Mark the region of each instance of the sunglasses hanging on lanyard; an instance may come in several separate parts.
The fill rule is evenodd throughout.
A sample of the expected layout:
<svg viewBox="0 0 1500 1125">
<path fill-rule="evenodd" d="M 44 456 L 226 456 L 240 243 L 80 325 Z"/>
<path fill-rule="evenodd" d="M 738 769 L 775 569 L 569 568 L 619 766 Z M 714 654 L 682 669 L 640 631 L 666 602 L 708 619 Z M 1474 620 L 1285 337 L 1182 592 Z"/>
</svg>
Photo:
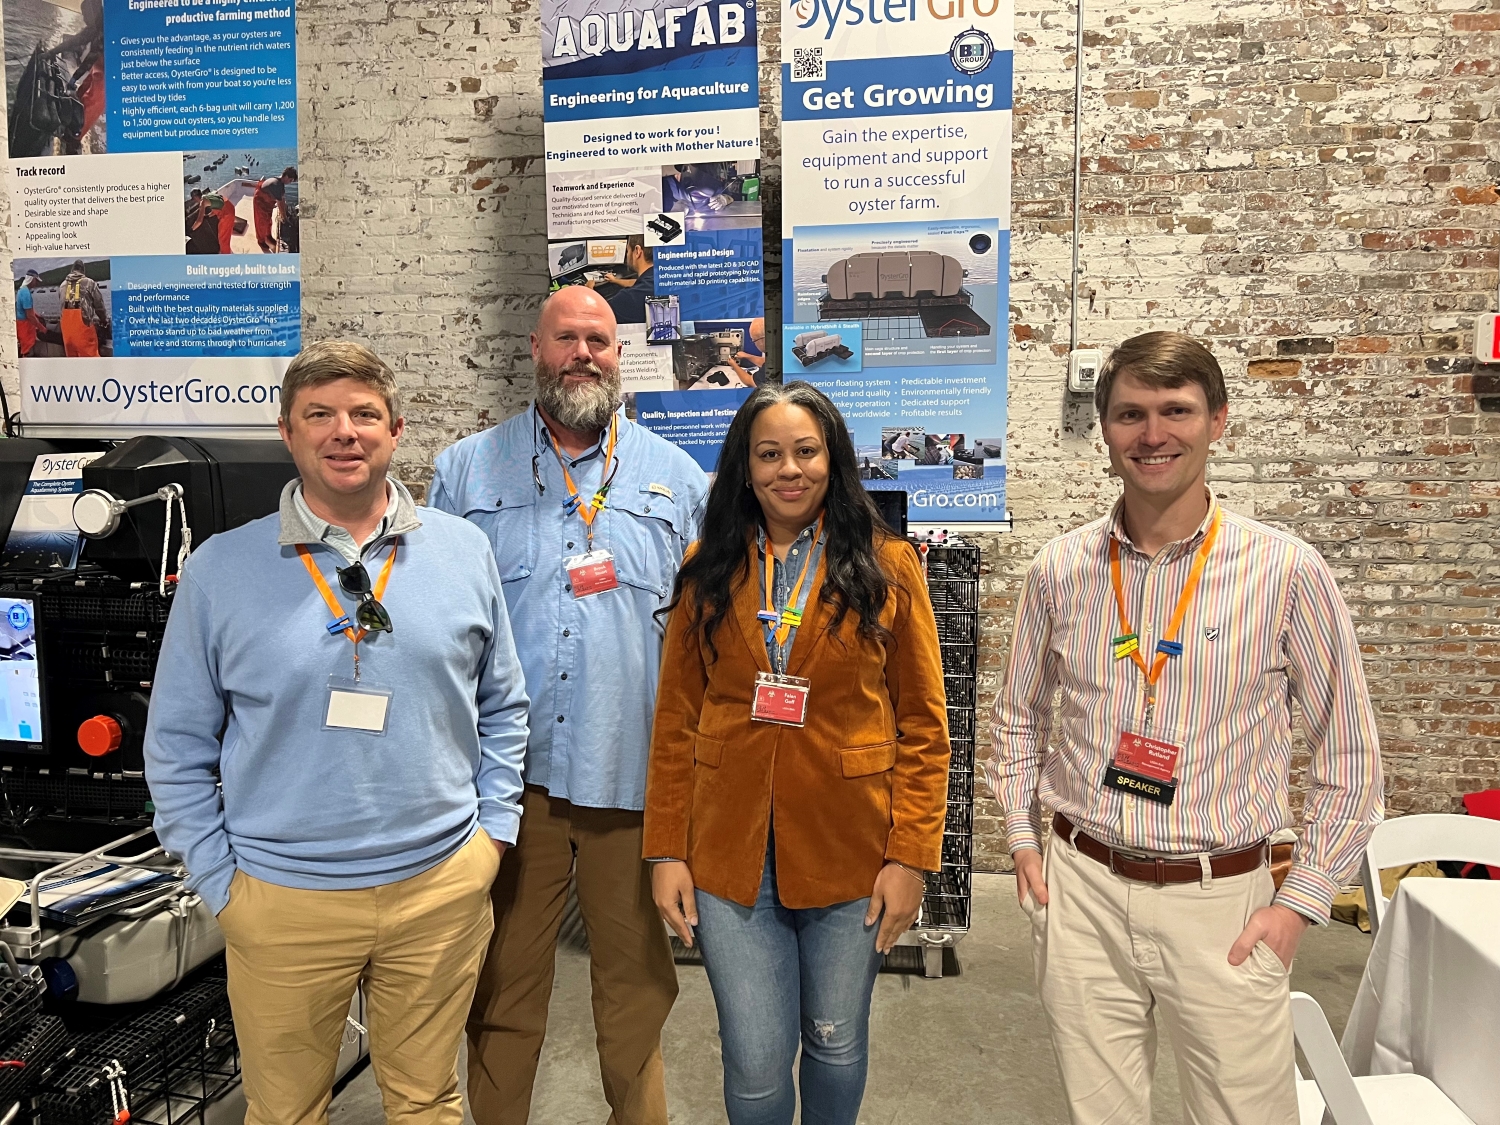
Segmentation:
<svg viewBox="0 0 1500 1125">
<path fill-rule="evenodd" d="M 358 644 L 371 632 L 393 633 L 393 623 L 382 602 L 398 553 L 398 544 L 394 541 L 372 589 L 367 571 L 360 561 L 337 571 L 341 589 L 360 599 L 352 622 L 304 544 L 296 546 L 299 556 L 333 617 L 326 627 L 330 635 L 342 634 L 353 644 L 353 677 L 349 678 L 333 675 L 329 677 L 324 729 L 357 731 L 382 736 L 386 731 L 393 689 L 362 679 Z"/>
</svg>

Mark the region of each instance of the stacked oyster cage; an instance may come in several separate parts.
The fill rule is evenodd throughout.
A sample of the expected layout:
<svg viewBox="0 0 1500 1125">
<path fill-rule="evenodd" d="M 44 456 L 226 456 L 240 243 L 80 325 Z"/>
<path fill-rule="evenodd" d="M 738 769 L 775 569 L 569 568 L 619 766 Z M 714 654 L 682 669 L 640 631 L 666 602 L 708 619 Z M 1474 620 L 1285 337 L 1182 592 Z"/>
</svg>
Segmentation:
<svg viewBox="0 0 1500 1125">
<path fill-rule="evenodd" d="M 221 958 L 209 964 L 188 983 L 152 1001 L 115 1010 L 78 1006 L 69 1010 L 66 1018 L 41 1012 L 45 985 L 39 968 L 10 966 L 0 981 L 0 1118 L 23 1125 L 117 1125 L 126 1120 L 147 1125 L 177 1125 L 189 1122 L 207 1123 L 207 1110 L 237 1082 L 239 1064 Z"/>
<path fill-rule="evenodd" d="M 926 976 L 941 976 L 943 949 L 952 947 L 969 930 L 971 915 L 975 749 L 977 733 L 977 672 L 978 668 L 980 548 L 977 543 L 950 534 L 939 543 L 913 537 L 923 564 L 937 625 L 943 670 L 951 749 L 947 804 L 940 871 L 929 874 L 921 913 L 912 933 L 923 952 L 923 971 Z"/>
</svg>

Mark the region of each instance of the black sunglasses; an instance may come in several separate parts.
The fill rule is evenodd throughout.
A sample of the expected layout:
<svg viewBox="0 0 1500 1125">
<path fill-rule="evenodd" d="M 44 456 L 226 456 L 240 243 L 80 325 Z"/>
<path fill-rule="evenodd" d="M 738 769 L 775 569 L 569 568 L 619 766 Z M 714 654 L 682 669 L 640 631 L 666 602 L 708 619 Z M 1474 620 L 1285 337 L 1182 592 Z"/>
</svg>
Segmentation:
<svg viewBox="0 0 1500 1125">
<path fill-rule="evenodd" d="M 355 620 L 362 629 L 371 632 L 393 632 L 393 625 L 388 612 L 374 596 L 369 574 L 360 561 L 348 567 L 336 569 L 340 585 L 344 592 L 361 599 L 355 613 Z"/>
</svg>

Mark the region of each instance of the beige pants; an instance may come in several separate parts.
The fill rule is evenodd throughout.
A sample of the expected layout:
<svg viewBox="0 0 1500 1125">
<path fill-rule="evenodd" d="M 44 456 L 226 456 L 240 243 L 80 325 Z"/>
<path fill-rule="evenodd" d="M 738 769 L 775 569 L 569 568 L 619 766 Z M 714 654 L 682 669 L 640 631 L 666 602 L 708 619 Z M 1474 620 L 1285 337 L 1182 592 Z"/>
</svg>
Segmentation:
<svg viewBox="0 0 1500 1125">
<path fill-rule="evenodd" d="M 1177 1057 L 1187 1125 L 1298 1125 L 1288 971 L 1263 941 L 1239 967 L 1229 965 L 1226 955 L 1252 913 L 1272 901 L 1273 885 L 1268 868 L 1210 882 L 1158 886 L 1125 879 L 1058 838 L 1048 848 L 1045 865 L 1050 904 L 1038 909 L 1029 897 L 1024 907 L 1031 916 L 1038 987 L 1061 1071 L 1063 1087 L 1074 1125 L 1151 1125 L 1150 1097 L 1157 1043 L 1154 1015 L 1158 1007 Z"/>
<path fill-rule="evenodd" d="M 552 1125 L 549 1118 L 531 1113 L 532 1090 L 544 1038 L 555 973 L 555 951 L 570 878 L 574 878 L 589 947 L 594 1022 L 603 1092 L 611 1110 L 608 1125 L 668 1125 L 660 1034 L 677 994 L 675 967 L 665 927 L 651 897 L 649 865 L 642 861 L 643 813 L 576 806 L 529 786 L 523 797 L 524 812 L 517 842 L 493 888 L 495 931 L 468 1023 L 468 1088 L 471 1115 L 479 1125 L 526 1125 L 528 1119 Z"/>
<path fill-rule="evenodd" d="M 498 850 L 481 829 L 460 851 L 434 868 L 404 881 L 368 889 L 320 891 L 280 887 L 237 872 L 231 885 L 230 900 L 218 919 L 227 941 L 228 988 L 240 1050 L 247 1102 L 246 1125 L 325 1125 L 336 1063 L 346 1015 L 356 986 L 364 981 L 372 1063 L 389 1125 L 460 1125 L 463 1115 L 456 1066 L 462 1031 L 492 927 L 489 892 L 498 870 Z"/>
</svg>

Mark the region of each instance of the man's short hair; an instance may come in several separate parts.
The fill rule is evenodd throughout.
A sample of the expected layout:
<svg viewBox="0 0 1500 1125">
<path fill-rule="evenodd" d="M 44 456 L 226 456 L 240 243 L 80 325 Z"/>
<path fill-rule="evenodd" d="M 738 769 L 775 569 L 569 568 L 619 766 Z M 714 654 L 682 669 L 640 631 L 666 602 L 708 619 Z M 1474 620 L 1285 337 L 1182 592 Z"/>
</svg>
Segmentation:
<svg viewBox="0 0 1500 1125">
<path fill-rule="evenodd" d="M 1185 334 L 1166 331 L 1143 333 L 1124 341 L 1113 349 L 1101 370 L 1096 384 L 1095 397 L 1096 408 L 1101 419 L 1106 416 L 1114 381 L 1126 371 L 1141 382 L 1153 388 L 1179 388 L 1190 383 L 1202 387 L 1211 415 L 1227 405 L 1227 390 L 1220 365 L 1209 350 Z"/>
<path fill-rule="evenodd" d="M 626 244 L 626 260 L 632 247 L 640 250 L 647 262 L 651 262 L 653 257 L 651 248 L 645 245 L 644 236 L 636 234 L 627 235 Z"/>
<path fill-rule="evenodd" d="M 308 345 L 293 358 L 284 375 L 281 388 L 281 419 L 290 426 L 292 404 L 300 390 L 317 387 L 341 379 L 352 379 L 364 384 L 380 394 L 388 410 L 392 427 L 401 416 L 399 389 L 392 370 L 370 349 L 355 341 L 325 340 Z"/>
</svg>

